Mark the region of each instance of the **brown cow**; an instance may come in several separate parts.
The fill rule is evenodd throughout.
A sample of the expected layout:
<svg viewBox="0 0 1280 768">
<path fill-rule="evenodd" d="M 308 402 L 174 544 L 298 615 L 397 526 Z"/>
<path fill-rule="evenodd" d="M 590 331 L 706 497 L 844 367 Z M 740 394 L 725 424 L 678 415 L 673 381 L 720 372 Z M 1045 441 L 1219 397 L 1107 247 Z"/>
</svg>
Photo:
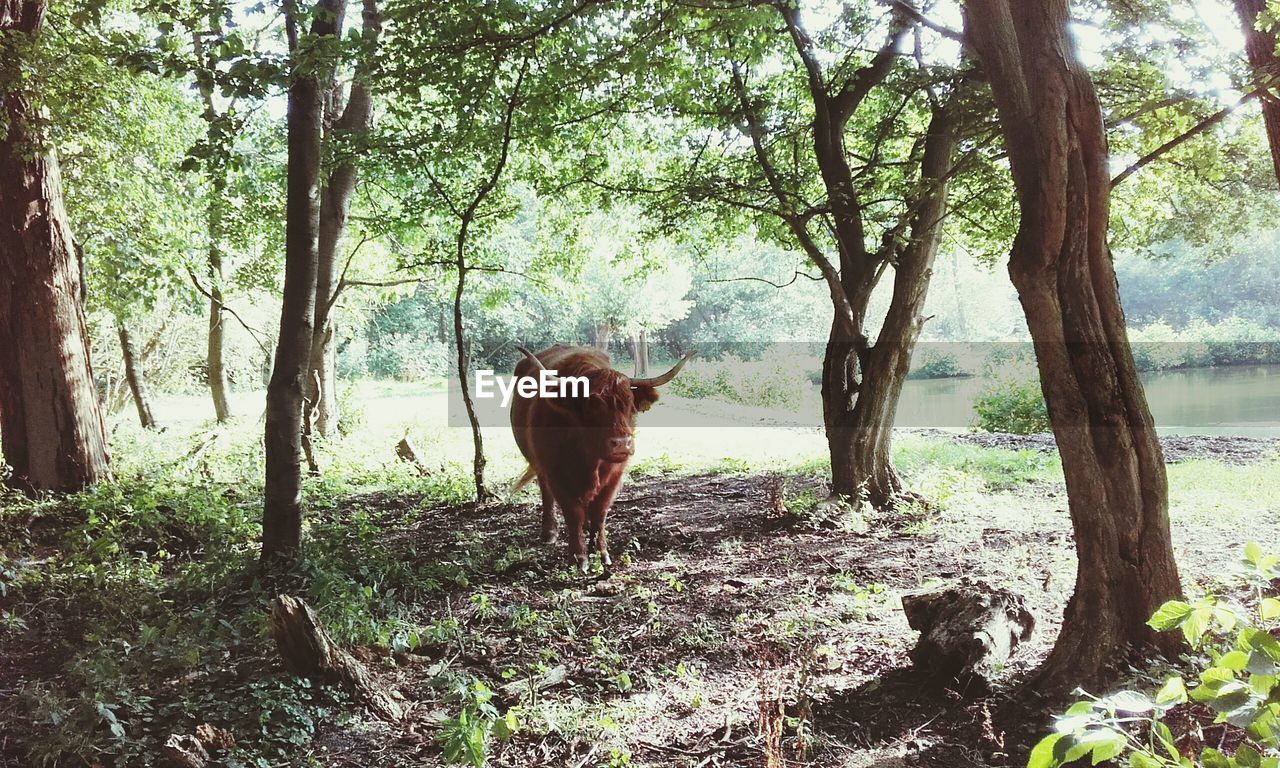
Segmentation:
<svg viewBox="0 0 1280 768">
<path fill-rule="evenodd" d="M 611 368 L 608 356 L 596 349 L 555 345 L 535 355 L 518 346 L 526 358 L 515 366 L 516 376 L 537 378 L 542 370 L 554 371 L 560 377 L 585 377 L 588 397 L 525 397 L 518 390 L 510 412 L 515 441 L 531 466 L 514 487 L 518 489 L 537 477 L 542 499 L 542 541 L 555 542 L 558 532 L 553 506 L 560 505 L 568 531 L 569 549 L 582 571 L 586 573 L 588 558 L 584 542 L 584 529 L 594 537 L 595 548 L 605 565 L 612 564 L 607 549 L 605 518 L 623 480 L 626 466 L 634 451 L 634 435 L 637 413 L 647 410 L 658 398 L 657 387 L 671 381 L 693 354 L 685 355 L 670 371 L 653 378 L 631 378 Z"/>
</svg>

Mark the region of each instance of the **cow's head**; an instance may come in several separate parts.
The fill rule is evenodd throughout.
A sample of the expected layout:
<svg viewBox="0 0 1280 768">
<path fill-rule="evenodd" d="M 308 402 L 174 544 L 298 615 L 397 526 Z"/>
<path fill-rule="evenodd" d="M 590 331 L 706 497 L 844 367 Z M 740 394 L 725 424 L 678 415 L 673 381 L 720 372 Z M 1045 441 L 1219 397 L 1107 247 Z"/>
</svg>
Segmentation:
<svg viewBox="0 0 1280 768">
<path fill-rule="evenodd" d="M 613 369 L 596 367 L 586 371 L 574 371 L 574 375 L 586 376 L 588 383 L 588 396 L 550 399 L 545 401 L 563 414 L 572 426 L 583 431 L 589 453 L 611 463 L 626 462 L 634 452 L 634 437 L 637 415 L 649 409 L 659 398 L 658 387 L 671 381 L 695 353 L 688 353 L 668 371 L 656 377 L 632 378 Z M 522 347 L 518 348 L 538 370 L 547 370 L 541 361 Z"/>
</svg>

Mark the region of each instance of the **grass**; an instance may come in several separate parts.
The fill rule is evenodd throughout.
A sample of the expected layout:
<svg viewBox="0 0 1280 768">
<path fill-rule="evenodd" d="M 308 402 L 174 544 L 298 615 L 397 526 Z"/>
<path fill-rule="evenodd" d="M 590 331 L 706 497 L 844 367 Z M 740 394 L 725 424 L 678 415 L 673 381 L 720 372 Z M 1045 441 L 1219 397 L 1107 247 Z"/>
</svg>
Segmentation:
<svg viewBox="0 0 1280 768">
<path fill-rule="evenodd" d="M 840 668 L 816 676 L 824 687 L 864 679 L 902 651 L 906 630 L 894 607 L 897 593 L 927 582 L 939 568 L 917 542 L 958 568 L 978 557 L 991 529 L 1038 535 L 1065 528 L 1060 465 L 1054 455 L 973 446 L 907 433 L 896 441 L 895 460 L 910 486 L 932 502 L 903 521 L 874 521 L 868 533 L 801 532 L 779 538 L 758 528 L 756 474 L 788 476 L 787 509 L 811 506 L 822 495 L 825 443 L 812 429 L 644 430 L 631 480 L 662 500 L 635 503 L 628 514 L 663 506 L 662 524 L 620 522 L 612 547 L 628 565 L 605 582 L 578 581 L 559 553 L 532 544 L 533 517 L 526 508 L 470 509 L 469 434 L 446 424 L 439 394 L 382 386 L 371 392 L 360 431 L 316 444 L 324 474 L 306 481 L 308 564 L 290 585 L 315 608 L 337 642 L 370 651 L 432 713 L 431 755 L 500 751 L 507 714 L 514 712 L 523 743 L 541 739 L 556 760 L 583 759 L 583 743 L 596 745 L 591 765 L 642 763 L 636 733 L 675 744 L 755 706 L 754 653 L 809 681 L 815 664 Z M 208 721 L 233 732 L 237 746 L 221 757 L 228 767 L 324 762 L 316 747 L 341 730 L 355 745 L 388 738 L 338 691 L 316 687 L 281 670 L 264 628 L 267 592 L 255 572 L 261 503 L 261 425 L 246 399 L 231 426 L 210 426 L 188 398 L 170 398 L 159 404 L 167 432 L 143 432 L 122 415 L 111 424 L 116 478 L 80 495 L 31 501 L 10 494 L 0 498 L 0 652 L 10 660 L 8 683 L 23 688 L 0 707 L 0 728 L 22 723 L 35 765 L 151 765 L 163 740 Z M 1171 504 L 1180 551 L 1194 572 L 1208 572 L 1214 531 L 1245 537 L 1280 507 L 1275 461 L 1238 466 L 1197 460 L 1170 467 Z M 1031 537 L 1004 548 L 991 572 L 1053 584 L 1046 601 L 1070 584 L 1071 555 Z M 508 435 L 495 428 L 486 435 L 495 485 L 518 475 L 523 468 Z M 569 690 L 492 695 L 508 682 L 541 679 L 561 665 L 573 670 Z M 395 459 L 393 443 L 408 433 L 429 471 L 426 475 Z M 679 724 L 659 726 L 672 708 L 683 714 Z"/>
</svg>

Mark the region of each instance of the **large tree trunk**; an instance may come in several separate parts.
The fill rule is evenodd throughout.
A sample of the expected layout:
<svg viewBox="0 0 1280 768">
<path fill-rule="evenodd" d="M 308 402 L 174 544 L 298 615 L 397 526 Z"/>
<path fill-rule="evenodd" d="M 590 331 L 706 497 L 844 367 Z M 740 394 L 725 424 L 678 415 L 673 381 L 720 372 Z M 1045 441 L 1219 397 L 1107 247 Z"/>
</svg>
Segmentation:
<svg viewBox="0 0 1280 768">
<path fill-rule="evenodd" d="M 117 330 L 123 358 L 126 379 L 139 415 L 140 422 L 143 427 L 149 429 L 157 428 L 158 424 L 153 414 L 142 371 L 139 358 L 132 336 L 122 320 L 117 322 Z"/>
<path fill-rule="evenodd" d="M 286 1 L 286 19 L 290 40 L 292 80 L 288 91 L 285 274 L 280 328 L 273 370 L 267 393 L 265 436 L 265 473 L 262 556 L 263 563 L 295 561 L 301 557 L 301 524 L 303 515 L 301 449 L 303 419 L 304 385 L 309 367 L 318 259 L 319 191 L 325 73 L 319 72 L 300 46 L 296 3 Z M 341 24 L 341 0 L 320 0 L 310 36 L 313 45 L 325 37 L 336 37 Z"/>
<path fill-rule="evenodd" d="M 315 430 L 326 436 L 337 421 L 336 382 L 333 347 L 335 332 L 331 316 L 336 287 L 335 282 L 339 248 L 345 232 L 348 215 L 357 180 L 357 167 L 349 146 L 338 149 L 344 153 L 337 158 L 321 192 L 320 204 L 318 264 L 310 361 L 312 375 L 308 377 L 308 397 L 316 408 Z M 363 0 L 362 39 L 366 49 L 355 69 L 346 106 L 324 140 L 329 147 L 369 130 L 372 118 L 372 101 L 369 83 L 370 70 L 381 29 L 381 20 L 376 0 Z"/>
<path fill-rule="evenodd" d="M 1035 345 L 1043 391 L 1062 461 L 1078 556 L 1076 589 L 1066 609 L 1061 634 L 1039 674 L 1040 686 L 1053 690 L 1105 684 L 1132 646 L 1145 645 L 1172 651 L 1179 645 L 1174 635 L 1155 633 L 1145 622 L 1162 603 L 1182 593 L 1170 540 L 1165 469 L 1153 422 L 1131 354 L 1107 241 L 1110 182 L 1101 110 L 1091 82 L 1076 56 L 1066 0 L 1026 3 L 1019 0 L 967 0 L 966 33 L 988 76 L 999 112 L 1021 208 L 1021 222 L 1008 265 Z"/>
<path fill-rule="evenodd" d="M 80 490 L 109 474 L 105 429 L 94 386 L 83 307 L 83 279 L 63 203 L 57 157 L 31 128 L 35 116 L 28 97 L 14 82 L 2 96 L 6 131 L 0 141 L 0 430 L 4 459 L 13 469 L 7 483 L 26 492 Z M 0 0 L 0 55 L 11 67 L 20 67 L 24 47 L 32 43 L 43 24 L 46 0 Z"/>
<path fill-rule="evenodd" d="M 1267 92 L 1260 98 L 1261 108 L 1277 181 L 1280 185 L 1280 58 L 1277 54 L 1277 29 L 1258 30 L 1257 25 L 1258 16 L 1265 10 L 1267 0 L 1232 0 L 1244 32 L 1247 57 L 1254 71 L 1258 84 L 1267 86 Z"/>
</svg>

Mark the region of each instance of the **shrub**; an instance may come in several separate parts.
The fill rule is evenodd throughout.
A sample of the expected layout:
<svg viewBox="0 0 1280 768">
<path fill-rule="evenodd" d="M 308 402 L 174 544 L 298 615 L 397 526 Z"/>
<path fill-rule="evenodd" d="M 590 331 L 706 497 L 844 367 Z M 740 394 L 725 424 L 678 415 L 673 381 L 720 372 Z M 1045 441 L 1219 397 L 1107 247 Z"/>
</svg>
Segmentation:
<svg viewBox="0 0 1280 768">
<path fill-rule="evenodd" d="M 908 379 L 927 379 L 950 378 L 965 376 L 969 374 L 961 365 L 956 355 L 951 353 L 928 350 L 918 355 L 908 375 Z"/>
<path fill-rule="evenodd" d="M 1129 690 L 1098 698 L 1088 698 L 1072 705 L 1056 722 L 1054 732 L 1040 741 L 1031 752 L 1027 768 L 1052 768 L 1088 758 L 1094 766 L 1106 760 L 1136 768 L 1276 768 L 1280 761 L 1280 642 L 1274 635 L 1280 625 L 1280 600 L 1260 594 L 1265 584 L 1280 575 L 1280 555 L 1265 554 L 1252 542 L 1245 549 L 1244 565 L 1258 587 L 1258 607 L 1249 611 L 1229 600 L 1212 596 L 1193 603 L 1172 600 L 1161 607 L 1148 623 L 1159 631 L 1180 630 L 1192 647 L 1203 654 L 1194 660 L 1202 669 L 1191 684 L 1179 675 L 1167 677 L 1153 694 Z M 1204 726 L 1212 726 L 1214 746 L 1208 746 Z"/>
<path fill-rule="evenodd" d="M 1015 381 L 1003 380 L 991 384 L 980 393 L 974 404 L 977 417 L 977 427 L 988 432 L 1007 432 L 1017 434 L 1030 434 L 1049 431 L 1050 423 L 1045 402 L 1038 381 L 1032 380 Z"/>
</svg>

